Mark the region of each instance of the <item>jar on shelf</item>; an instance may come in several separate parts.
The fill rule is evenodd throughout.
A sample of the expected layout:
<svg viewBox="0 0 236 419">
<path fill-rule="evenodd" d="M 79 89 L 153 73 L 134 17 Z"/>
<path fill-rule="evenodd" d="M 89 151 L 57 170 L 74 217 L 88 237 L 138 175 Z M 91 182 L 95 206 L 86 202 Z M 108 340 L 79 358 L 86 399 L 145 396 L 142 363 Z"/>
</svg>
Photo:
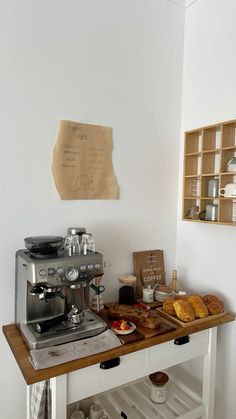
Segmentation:
<svg viewBox="0 0 236 419">
<path fill-rule="evenodd" d="M 169 379 L 168 375 L 160 371 L 155 372 L 149 375 L 149 378 L 151 382 L 151 399 L 153 402 L 161 404 L 166 402 L 167 400 L 167 387 L 166 385 Z"/>
<path fill-rule="evenodd" d="M 219 178 L 214 177 L 214 178 L 209 180 L 208 183 L 208 197 L 216 198 L 218 197 L 219 183 Z"/>
<path fill-rule="evenodd" d="M 205 219 L 209 221 L 217 221 L 218 217 L 218 205 L 216 204 L 208 204 L 210 205 L 206 205 L 206 214 Z"/>
<path fill-rule="evenodd" d="M 125 304 L 130 305 L 134 304 L 135 300 L 135 286 L 137 278 L 135 276 L 131 275 L 121 275 L 118 279 L 121 285 L 120 289 L 119 290 L 119 304 Z"/>
</svg>

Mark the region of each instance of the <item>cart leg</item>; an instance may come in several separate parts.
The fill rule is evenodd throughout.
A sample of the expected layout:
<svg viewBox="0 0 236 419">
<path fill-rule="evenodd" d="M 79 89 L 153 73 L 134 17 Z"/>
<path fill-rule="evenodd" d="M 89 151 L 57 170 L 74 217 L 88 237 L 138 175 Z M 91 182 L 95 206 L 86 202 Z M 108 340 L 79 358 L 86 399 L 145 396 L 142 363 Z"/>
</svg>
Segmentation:
<svg viewBox="0 0 236 419">
<path fill-rule="evenodd" d="M 61 376 L 50 379 L 51 401 L 51 419 L 66 419 L 67 405 L 67 378 L 66 374 Z M 32 386 L 28 384 L 27 389 L 27 419 L 33 419 L 31 416 L 31 400 Z"/>
<path fill-rule="evenodd" d="M 31 386 L 29 385 L 27 385 L 27 419 L 31 419 L 30 405 L 31 395 Z"/>
<path fill-rule="evenodd" d="M 215 381 L 216 359 L 217 335 L 217 327 L 209 329 L 209 333 L 208 352 L 204 357 L 203 370 L 203 377 L 202 400 L 205 405 L 206 411 L 205 419 L 214 419 L 214 409 L 215 387 Z"/>
<path fill-rule="evenodd" d="M 67 405 L 67 375 L 65 374 L 60 376 L 50 379 L 51 397 L 52 406 L 52 411 L 51 418 L 54 419 L 66 419 Z"/>
</svg>

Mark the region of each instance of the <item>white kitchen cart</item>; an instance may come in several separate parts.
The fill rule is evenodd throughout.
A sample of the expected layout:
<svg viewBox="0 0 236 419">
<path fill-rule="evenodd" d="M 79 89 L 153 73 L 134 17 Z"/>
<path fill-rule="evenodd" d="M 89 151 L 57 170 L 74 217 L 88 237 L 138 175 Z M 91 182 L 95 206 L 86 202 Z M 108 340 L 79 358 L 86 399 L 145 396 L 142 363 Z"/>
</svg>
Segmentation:
<svg viewBox="0 0 236 419">
<path fill-rule="evenodd" d="M 97 397 L 113 419 L 121 418 L 120 414 L 123 410 L 129 419 L 172 419 L 176 418 L 189 419 L 214 419 L 215 368 L 216 362 L 217 334 L 217 326 L 222 325 L 235 319 L 234 314 L 226 313 L 225 315 L 216 319 L 213 318 L 197 325 L 184 327 L 178 326 L 176 330 L 157 336 L 119 347 L 112 350 L 47 369 L 35 371 L 29 361 L 29 352 L 22 339 L 18 330 L 15 325 L 3 326 L 3 331 L 27 383 L 28 405 L 28 414 L 27 419 L 31 419 L 30 414 L 30 398 L 31 384 L 42 380 L 49 379 L 52 393 L 52 419 L 66 419 L 67 405 L 91 396 Z M 201 356 L 203 359 L 202 393 L 201 398 L 190 389 L 185 386 L 175 377 L 171 380 L 168 401 L 162 405 L 153 404 L 150 400 L 150 393 L 148 375 L 158 370 L 163 370 Z M 120 356 L 120 366 L 105 370 L 100 368 L 100 362 Z M 175 339 L 189 335 L 189 342 L 182 345 L 174 344 Z"/>
</svg>

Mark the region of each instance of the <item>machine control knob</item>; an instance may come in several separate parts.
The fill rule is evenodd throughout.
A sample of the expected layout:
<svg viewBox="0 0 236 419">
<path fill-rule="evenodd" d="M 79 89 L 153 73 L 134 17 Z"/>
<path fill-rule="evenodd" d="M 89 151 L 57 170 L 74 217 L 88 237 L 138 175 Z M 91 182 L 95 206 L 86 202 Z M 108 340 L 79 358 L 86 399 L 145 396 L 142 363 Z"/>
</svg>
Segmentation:
<svg viewBox="0 0 236 419">
<path fill-rule="evenodd" d="M 99 270 L 101 266 L 100 267 L 100 263 L 95 263 L 94 267 Z"/>
<path fill-rule="evenodd" d="M 58 267 L 57 270 L 58 275 L 62 275 L 64 270 L 63 269 L 62 267 Z"/>
<path fill-rule="evenodd" d="M 74 268 L 70 268 L 67 270 L 65 275 L 67 280 L 71 282 L 76 281 L 77 277 L 78 279 L 79 274 L 78 269 Z"/>
<path fill-rule="evenodd" d="M 93 270 L 94 266 L 93 264 L 88 264 L 88 270 Z"/>
<path fill-rule="evenodd" d="M 45 269 L 41 269 L 39 272 L 39 275 L 42 277 L 46 276 L 46 270 Z"/>
<path fill-rule="evenodd" d="M 88 267 L 84 264 L 83 263 L 80 267 L 80 270 L 83 272 L 85 272 L 87 268 Z"/>
</svg>

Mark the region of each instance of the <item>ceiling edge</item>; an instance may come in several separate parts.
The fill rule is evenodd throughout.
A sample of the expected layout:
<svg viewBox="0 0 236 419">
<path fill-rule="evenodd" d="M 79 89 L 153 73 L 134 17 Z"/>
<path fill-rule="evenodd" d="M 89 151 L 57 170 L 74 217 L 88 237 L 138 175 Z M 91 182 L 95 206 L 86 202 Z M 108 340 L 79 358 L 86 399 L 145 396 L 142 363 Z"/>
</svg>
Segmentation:
<svg viewBox="0 0 236 419">
<path fill-rule="evenodd" d="M 183 8 L 188 8 L 190 6 L 192 6 L 190 5 L 198 0 L 167 0 L 170 1 L 172 3 L 177 5 Z"/>
<path fill-rule="evenodd" d="M 196 1 L 198 0 L 185 0 L 185 6 L 186 8 L 190 6 L 190 5 Z"/>
</svg>

